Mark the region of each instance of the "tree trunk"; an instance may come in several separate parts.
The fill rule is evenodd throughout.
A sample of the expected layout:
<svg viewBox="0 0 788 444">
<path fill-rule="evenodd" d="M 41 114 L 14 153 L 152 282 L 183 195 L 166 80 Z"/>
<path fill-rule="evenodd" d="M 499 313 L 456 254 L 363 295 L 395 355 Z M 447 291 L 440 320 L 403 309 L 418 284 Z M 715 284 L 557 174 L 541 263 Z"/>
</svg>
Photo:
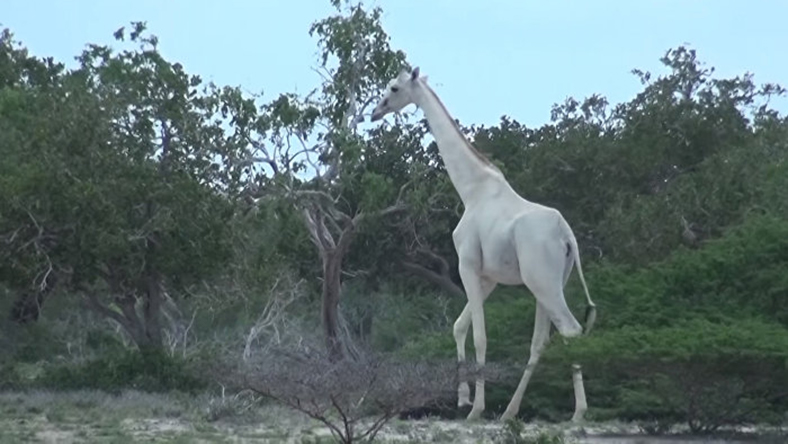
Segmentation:
<svg viewBox="0 0 788 444">
<path fill-rule="evenodd" d="M 163 347 L 163 336 L 160 321 L 160 298 L 161 296 L 159 292 L 152 292 L 143 296 L 143 308 L 141 318 L 138 314 L 134 302 L 130 302 L 126 308 L 122 310 L 126 322 L 121 323 L 130 335 L 137 348 L 141 351 L 160 351 Z"/>
<path fill-rule="evenodd" d="M 137 298 L 129 294 L 115 297 L 115 303 L 119 309 L 111 308 L 100 302 L 95 294 L 87 293 L 86 298 L 89 307 L 96 312 L 117 322 L 125 331 L 140 351 L 160 351 L 163 347 L 163 337 L 160 320 L 161 293 L 153 294 L 153 299 L 148 295 L 144 295 L 143 308 L 143 318 L 139 316 L 136 308 Z"/>
<path fill-rule="evenodd" d="M 339 325 L 338 306 L 340 297 L 341 283 L 341 274 L 342 254 L 336 250 L 324 251 L 323 258 L 322 316 L 322 320 L 327 349 L 331 360 L 336 361 L 341 360 L 344 356 L 341 338 L 339 336 Z"/>
<path fill-rule="evenodd" d="M 149 346 L 156 349 L 161 349 L 163 346 L 163 334 L 161 321 L 162 293 L 162 289 L 161 280 L 156 272 L 149 268 L 147 271 L 146 283 L 147 287 L 143 304 L 143 318 L 145 335 Z"/>
<path fill-rule="evenodd" d="M 303 209 L 304 220 L 313 242 L 316 246 L 320 255 L 322 262 L 323 285 L 322 290 L 322 318 L 327 350 L 332 361 L 337 361 L 346 357 L 345 348 L 340 335 L 338 306 L 340 298 L 342 265 L 343 259 L 351 244 L 358 225 L 365 215 L 361 212 L 352 218 L 346 215 L 342 216 L 336 216 L 336 211 L 327 211 L 315 203 L 311 206 Z M 325 224 L 327 217 L 336 218 L 344 223 L 344 227 L 340 228 L 335 219 L 331 219 L 336 228 L 338 241 Z M 378 215 L 384 215 L 403 210 L 405 206 L 395 205 L 377 212 Z"/>
<path fill-rule="evenodd" d="M 135 344 L 141 351 L 162 349 L 162 332 L 156 329 L 156 323 L 151 321 L 150 316 L 158 316 L 152 312 L 155 302 L 151 304 L 150 294 L 144 294 L 142 317 L 139 316 L 136 308 L 137 298 L 131 295 L 115 299 L 121 310 L 123 322 L 119 322 L 127 331 Z"/>
</svg>

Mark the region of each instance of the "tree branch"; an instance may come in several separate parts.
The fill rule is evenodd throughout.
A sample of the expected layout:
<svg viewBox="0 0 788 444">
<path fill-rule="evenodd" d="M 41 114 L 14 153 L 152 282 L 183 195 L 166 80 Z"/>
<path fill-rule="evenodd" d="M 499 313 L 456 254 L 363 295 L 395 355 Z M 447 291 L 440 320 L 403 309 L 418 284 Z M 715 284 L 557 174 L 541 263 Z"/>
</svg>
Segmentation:
<svg viewBox="0 0 788 444">
<path fill-rule="evenodd" d="M 445 291 L 451 294 L 464 299 L 466 295 L 463 289 L 453 281 L 448 274 L 441 273 L 437 273 L 417 263 L 408 261 L 401 261 L 401 265 L 408 271 L 420 276 L 430 282 L 437 285 Z"/>
<path fill-rule="evenodd" d="M 424 247 L 421 247 L 416 250 L 416 254 L 421 254 L 428 257 L 429 259 L 438 264 L 441 274 L 448 275 L 450 267 L 448 261 L 443 257 Z"/>
<path fill-rule="evenodd" d="M 318 248 L 322 256 L 327 250 L 335 248 L 336 245 L 333 239 L 328 232 L 323 221 L 323 217 L 317 209 L 310 210 L 305 208 L 302 212 L 304 216 L 308 231 L 309 231 L 313 242 Z"/>
<path fill-rule="evenodd" d="M 134 329 L 131 325 L 129 320 L 124 317 L 121 313 L 108 307 L 100 302 L 95 294 L 91 292 L 83 292 L 83 300 L 89 308 L 93 310 L 97 313 L 113 320 L 119 324 L 132 334 L 135 334 Z"/>
</svg>

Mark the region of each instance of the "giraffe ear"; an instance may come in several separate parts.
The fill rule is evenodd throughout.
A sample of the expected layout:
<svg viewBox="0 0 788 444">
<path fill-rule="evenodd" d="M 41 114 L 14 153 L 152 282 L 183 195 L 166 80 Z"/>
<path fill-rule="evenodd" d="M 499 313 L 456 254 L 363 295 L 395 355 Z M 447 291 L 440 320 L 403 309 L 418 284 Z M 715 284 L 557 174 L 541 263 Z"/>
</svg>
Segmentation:
<svg viewBox="0 0 788 444">
<path fill-rule="evenodd" d="M 419 67 L 415 67 L 412 72 L 411 75 L 411 80 L 414 81 L 418 79 L 420 70 Z"/>
</svg>

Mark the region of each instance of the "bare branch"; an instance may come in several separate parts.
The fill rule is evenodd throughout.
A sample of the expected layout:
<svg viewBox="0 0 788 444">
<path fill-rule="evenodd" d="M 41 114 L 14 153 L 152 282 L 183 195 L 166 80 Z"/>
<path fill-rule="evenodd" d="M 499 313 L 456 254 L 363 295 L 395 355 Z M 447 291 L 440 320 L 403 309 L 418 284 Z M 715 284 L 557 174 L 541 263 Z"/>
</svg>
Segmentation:
<svg viewBox="0 0 788 444">
<path fill-rule="evenodd" d="M 412 179 L 407 181 L 401 186 L 397 196 L 396 203 L 401 203 L 405 191 L 408 187 L 414 183 L 416 179 Z"/>
<path fill-rule="evenodd" d="M 290 192 L 297 197 L 301 196 L 311 198 L 316 202 L 320 202 L 321 200 L 324 202 L 328 202 L 331 204 L 335 204 L 334 198 L 329 194 L 323 191 L 319 190 L 303 189 L 305 190 L 291 190 Z"/>
<path fill-rule="evenodd" d="M 353 218 L 353 224 L 356 225 L 360 224 L 365 218 L 370 217 L 374 217 L 385 216 L 407 210 L 407 205 L 400 203 L 395 204 L 380 210 L 376 211 L 370 213 L 360 212 Z"/>
<path fill-rule="evenodd" d="M 88 307 L 97 313 L 111 319 L 119 324 L 127 330 L 131 332 L 134 331 L 129 321 L 120 313 L 111 309 L 100 302 L 95 294 L 91 292 L 83 293 L 83 301 L 86 302 Z"/>
<path fill-rule="evenodd" d="M 298 134 L 294 136 L 296 137 L 302 147 L 302 149 L 291 156 L 288 155 L 287 160 L 288 165 L 294 160 L 296 159 L 299 154 L 304 154 L 308 164 L 314 169 L 316 174 L 320 177 L 320 166 L 318 165 L 311 159 L 310 154 L 316 152 L 322 144 L 316 144 L 311 147 L 308 146 L 305 139 L 302 135 Z"/>
<path fill-rule="evenodd" d="M 372 438 L 388 420 L 400 413 L 435 402 L 451 402 L 456 378 L 456 365 L 455 361 L 436 362 L 392 361 L 362 350 L 355 359 L 344 359 L 333 363 L 325 352 L 290 348 L 268 349 L 269 355 L 260 358 L 258 365 L 243 370 L 244 387 L 289 406 L 323 423 L 343 442 L 355 442 L 354 438 Z M 373 418 L 371 423 L 363 422 L 364 418 Z"/>
<path fill-rule="evenodd" d="M 561 165 L 559 168 L 563 171 L 570 172 L 575 172 L 575 168 L 573 167 L 567 162 L 557 155 L 554 155 L 553 158 L 557 160 Z"/>
<path fill-rule="evenodd" d="M 370 213 L 360 212 L 350 220 L 348 224 L 342 232 L 339 240 L 337 243 L 337 250 L 343 252 L 348 248 L 356 231 L 356 228 L 368 217 L 373 216 L 384 216 L 405 210 L 408 208 L 403 204 L 395 204 L 384 209 Z"/>
<path fill-rule="evenodd" d="M 421 247 L 416 250 L 416 253 L 426 256 L 435 263 L 439 265 L 440 270 L 442 274 L 447 274 L 450 267 L 448 261 L 443 257 L 424 247 Z"/>
<path fill-rule="evenodd" d="M 422 277 L 431 282 L 437 285 L 449 293 L 464 299 L 466 295 L 463 289 L 453 281 L 448 273 L 437 273 L 417 263 L 408 261 L 402 261 L 401 264 L 407 270 Z"/>
<path fill-rule="evenodd" d="M 332 213 L 330 217 L 326 217 L 325 220 L 327 220 L 329 224 L 336 234 L 339 235 L 347 228 L 347 221 L 349 217 L 343 213 L 338 211 L 330 211 L 334 208 L 332 207 L 327 210 Z M 345 228 L 340 227 L 336 219 L 342 219 L 346 224 Z M 332 236 L 333 239 L 333 233 Z"/>
<path fill-rule="evenodd" d="M 243 356 L 244 361 L 248 361 L 252 353 L 251 349 L 253 344 L 265 330 L 274 330 L 268 343 L 263 347 L 263 351 L 274 345 L 280 345 L 281 340 L 277 326 L 284 318 L 286 309 L 293 303 L 303 296 L 302 287 L 305 281 L 302 279 L 294 283 L 288 281 L 283 289 L 281 283 L 283 279 L 277 279 L 269 291 L 268 300 L 259 317 L 247 336 Z"/>
<path fill-rule="evenodd" d="M 343 119 L 347 128 L 355 132 L 361 115 L 357 113 L 357 104 L 356 89 L 358 81 L 362 74 L 368 49 L 368 45 L 360 34 L 356 34 L 354 45 L 358 47 L 358 52 L 352 66 L 351 75 L 351 81 L 348 87 L 348 108 Z"/>
<path fill-rule="evenodd" d="M 5 242 L 8 244 L 12 244 L 21 230 L 26 227 L 23 226 L 19 227 L 15 230 L 9 234 L 2 235 L 5 239 L 6 237 Z"/>
<path fill-rule="evenodd" d="M 377 97 L 373 95 L 363 102 L 359 108 L 357 114 L 356 120 L 356 124 L 359 122 L 363 121 L 363 117 L 367 114 L 366 109 L 379 97 Z"/>
<path fill-rule="evenodd" d="M 328 69 L 324 67 L 317 68 L 313 67 L 311 67 L 312 71 L 313 71 L 319 75 L 323 81 L 327 83 L 331 82 L 331 77 L 332 75 Z"/>
<path fill-rule="evenodd" d="M 327 247 L 326 243 L 328 240 L 324 238 L 325 232 L 323 222 L 317 214 L 313 215 L 311 211 L 307 209 L 303 209 L 302 212 L 308 231 L 313 242 L 318 248 L 322 256 L 325 252 Z M 321 229 L 321 225 L 323 225 L 323 229 Z M 333 240 L 331 240 L 332 244 Z"/>
<path fill-rule="evenodd" d="M 307 224 L 307 228 L 312 236 L 313 241 L 318 243 L 322 253 L 330 251 L 336 250 L 341 241 L 335 241 L 334 236 L 326 225 L 326 221 L 335 229 L 337 234 L 341 237 L 349 231 L 353 231 L 352 223 L 340 228 L 335 219 L 326 214 L 326 210 L 318 204 L 313 202 L 311 205 L 303 209 Z M 334 217 L 344 216 L 348 217 L 342 213 L 334 211 Z M 328 209 L 331 210 L 330 204 Z"/>
</svg>

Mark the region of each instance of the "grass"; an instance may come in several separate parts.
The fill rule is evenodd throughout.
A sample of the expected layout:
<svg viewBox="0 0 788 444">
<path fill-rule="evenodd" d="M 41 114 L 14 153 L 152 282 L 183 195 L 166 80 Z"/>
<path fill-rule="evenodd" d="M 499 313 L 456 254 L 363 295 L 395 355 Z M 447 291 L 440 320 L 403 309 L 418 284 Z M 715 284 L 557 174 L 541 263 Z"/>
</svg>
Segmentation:
<svg viewBox="0 0 788 444">
<path fill-rule="evenodd" d="M 261 404 L 243 396 L 222 396 L 147 393 L 136 391 L 126 391 L 116 395 L 98 391 L 81 390 L 65 392 L 38 391 L 18 392 L 0 392 L 0 444 L 44 442 L 69 443 L 264 443 L 325 444 L 334 442 L 328 431 L 319 424 L 275 404 Z M 430 443 L 455 443 L 578 444 L 584 442 L 574 437 L 581 428 L 568 424 L 521 423 L 504 425 L 497 421 L 484 421 L 470 424 L 463 421 L 445 421 L 430 419 L 416 421 L 395 419 L 384 428 L 376 441 L 383 444 Z M 633 427 L 609 424 L 588 424 L 583 430 L 591 435 L 617 433 L 630 434 Z"/>
<path fill-rule="evenodd" d="M 210 423 L 206 418 L 211 399 L 206 396 L 195 397 L 126 391 L 117 396 L 97 391 L 50 392 L 46 391 L 24 392 L 0 393 L 0 443 L 35 442 L 81 442 L 90 443 L 155 441 L 160 442 L 237 442 L 247 437 L 260 442 L 260 438 L 269 438 L 274 442 L 281 442 L 288 438 L 286 429 L 279 427 L 261 429 L 261 424 L 276 424 L 272 417 L 277 413 L 274 406 L 259 410 L 259 415 L 249 418 L 249 425 Z M 232 428 L 235 439 L 229 441 L 227 428 Z M 250 421 L 260 421 L 256 425 Z"/>
<path fill-rule="evenodd" d="M 0 392 L 0 443 L 52 442 L 63 443 L 121 443 L 144 442 L 171 443 L 243 443 L 247 442 L 296 443 L 329 443 L 334 442 L 327 430 L 319 424 L 277 405 L 255 403 L 246 396 L 216 397 L 205 395 L 154 394 L 136 391 L 126 391 L 116 395 L 94 390 L 80 390 L 63 392 L 41 391 L 17 392 Z M 463 422 L 419 421 L 395 421 L 375 440 L 381 443 L 452 442 L 494 442 L 500 428 L 500 424 L 487 422 L 469 426 Z"/>
</svg>

